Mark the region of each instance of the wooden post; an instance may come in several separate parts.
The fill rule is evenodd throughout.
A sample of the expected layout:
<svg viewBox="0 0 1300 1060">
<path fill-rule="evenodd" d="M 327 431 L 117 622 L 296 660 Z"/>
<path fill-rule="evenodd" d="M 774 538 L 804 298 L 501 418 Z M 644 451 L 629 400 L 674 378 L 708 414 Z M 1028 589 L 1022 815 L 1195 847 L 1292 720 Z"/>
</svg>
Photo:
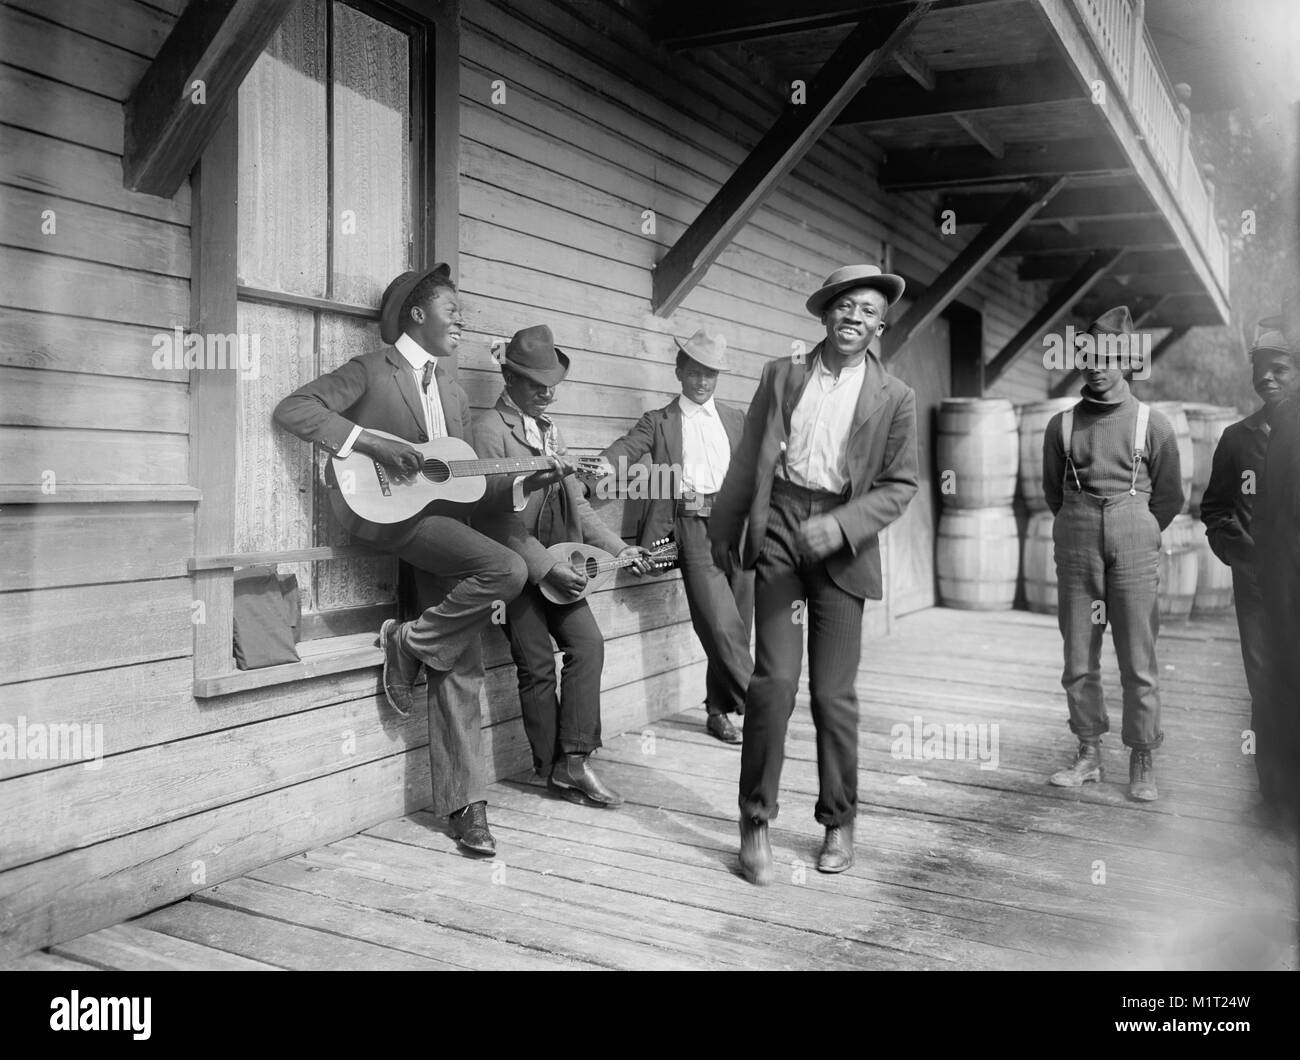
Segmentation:
<svg viewBox="0 0 1300 1060">
<path fill-rule="evenodd" d="M 1134 99 L 1138 82 L 1138 59 L 1144 32 L 1144 0 L 1131 0 L 1133 19 L 1129 51 L 1129 83 L 1127 87 L 1130 102 Z"/>
<path fill-rule="evenodd" d="M 655 314 L 666 317 L 673 313 L 736 233 L 758 208 L 776 184 L 790 172 L 930 8 L 930 0 L 921 0 L 909 8 L 888 8 L 872 12 L 844 40 L 808 87 L 808 102 L 790 105 L 654 269 L 652 283 L 652 303 Z"/>
</svg>

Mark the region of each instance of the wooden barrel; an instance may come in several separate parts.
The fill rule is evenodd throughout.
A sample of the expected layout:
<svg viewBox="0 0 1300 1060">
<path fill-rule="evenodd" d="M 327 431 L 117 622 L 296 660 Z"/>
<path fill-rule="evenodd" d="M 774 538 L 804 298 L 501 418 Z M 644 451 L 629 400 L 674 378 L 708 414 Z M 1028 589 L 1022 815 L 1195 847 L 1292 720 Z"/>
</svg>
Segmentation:
<svg viewBox="0 0 1300 1060">
<path fill-rule="evenodd" d="M 1191 501 L 1195 464 L 1195 456 L 1188 418 L 1185 412 L 1183 403 L 1175 401 L 1148 402 L 1151 408 L 1164 414 L 1171 423 L 1175 432 L 1180 458 L 1184 503 L 1181 509 L 1182 513 L 1188 513 Z"/>
<path fill-rule="evenodd" d="M 1028 521 L 1022 552 L 1022 562 L 1025 602 L 1031 612 L 1056 614 L 1058 609 L 1057 579 L 1054 555 L 1053 532 L 1054 518 L 1051 512 L 1045 510 L 1032 513 Z"/>
<path fill-rule="evenodd" d="M 1199 513 L 1201 500 L 1210 477 L 1213 455 L 1224 430 L 1241 417 L 1235 408 L 1202 404 L 1185 404 L 1184 411 L 1188 421 L 1193 451 L 1193 477 L 1189 509 L 1192 514 Z"/>
<path fill-rule="evenodd" d="M 942 401 L 937 413 L 936 463 L 941 496 L 945 507 L 963 509 L 983 509 L 1009 506 L 1014 499 L 1019 453 L 1015 410 L 1010 401 L 1002 399 L 950 398 Z"/>
<path fill-rule="evenodd" d="M 946 508 L 940 517 L 936 543 L 936 569 L 940 602 L 947 607 L 971 610 L 1010 610 L 1014 604 L 1019 568 L 1019 540 L 1014 512 L 1010 506 L 975 509 Z"/>
<path fill-rule="evenodd" d="M 1184 620 L 1190 617 L 1196 593 L 1198 572 L 1198 558 L 1195 539 L 1195 521 L 1190 515 L 1179 514 L 1162 533 L 1161 552 L 1159 563 L 1159 612 L 1163 620 Z"/>
<path fill-rule="evenodd" d="M 1210 548 L 1204 524 L 1199 520 L 1194 519 L 1192 529 L 1193 540 L 1198 562 L 1198 573 L 1192 614 L 1215 614 L 1233 610 L 1233 588 L 1231 568 L 1219 560 Z"/>
<path fill-rule="evenodd" d="M 1047 506 L 1042 487 L 1042 453 L 1044 432 L 1050 419 L 1057 413 L 1073 407 L 1077 402 L 1078 398 L 1059 398 L 1023 404 L 1019 408 L 1020 417 L 1019 438 L 1019 476 L 1021 496 L 1031 512 L 1045 511 Z"/>
</svg>

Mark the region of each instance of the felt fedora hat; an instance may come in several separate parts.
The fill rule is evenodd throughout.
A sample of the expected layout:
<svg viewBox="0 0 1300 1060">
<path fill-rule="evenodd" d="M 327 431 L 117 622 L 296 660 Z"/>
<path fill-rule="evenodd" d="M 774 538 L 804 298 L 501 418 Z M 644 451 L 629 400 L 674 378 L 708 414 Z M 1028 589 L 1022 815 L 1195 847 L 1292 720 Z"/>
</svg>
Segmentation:
<svg viewBox="0 0 1300 1060">
<path fill-rule="evenodd" d="M 731 366 L 726 356 L 727 344 L 724 334 L 702 328 L 685 341 L 675 338 L 675 342 L 682 353 L 706 368 L 722 372 L 731 371 Z"/>
<path fill-rule="evenodd" d="M 445 263 L 438 263 L 430 268 L 423 270 L 409 270 L 401 274 L 392 281 L 385 290 L 382 297 L 379 322 L 381 339 L 387 344 L 394 344 L 403 332 L 403 323 L 400 318 L 402 307 L 416 286 L 427 277 L 438 274 L 450 283 L 450 266 Z"/>
<path fill-rule="evenodd" d="M 1108 310 L 1098 316 L 1089 324 L 1086 330 L 1093 334 L 1130 334 L 1136 331 L 1128 306 L 1119 306 Z"/>
<path fill-rule="evenodd" d="M 537 325 L 517 331 L 507 345 L 501 363 L 518 373 L 544 386 L 554 386 L 564 379 L 569 369 L 569 359 L 554 343 L 551 329 L 545 325 Z"/>
<path fill-rule="evenodd" d="M 900 276 L 883 273 L 877 266 L 868 264 L 857 264 L 841 267 L 828 276 L 821 287 L 806 300 L 806 307 L 809 313 L 820 318 L 828 302 L 843 291 L 860 287 L 870 287 L 880 291 L 887 297 L 890 307 L 900 299 L 905 289 L 905 282 Z"/>
</svg>

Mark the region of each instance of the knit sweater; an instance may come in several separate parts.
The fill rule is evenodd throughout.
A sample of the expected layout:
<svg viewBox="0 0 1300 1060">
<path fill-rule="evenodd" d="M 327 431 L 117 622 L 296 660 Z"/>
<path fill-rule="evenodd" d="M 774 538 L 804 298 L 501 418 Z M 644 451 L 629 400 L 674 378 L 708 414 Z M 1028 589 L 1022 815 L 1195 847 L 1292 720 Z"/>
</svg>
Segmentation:
<svg viewBox="0 0 1300 1060">
<path fill-rule="evenodd" d="M 1105 497 L 1129 492 L 1132 477 L 1134 437 L 1137 425 L 1138 403 L 1125 382 L 1121 380 L 1112 395 L 1105 400 L 1095 398 L 1086 386 L 1081 390 L 1082 398 L 1075 406 L 1071 447 L 1073 460 L 1083 490 Z M 1142 462 L 1136 484 L 1139 494 L 1149 494 L 1148 504 L 1162 531 L 1181 510 L 1183 499 L 1180 460 L 1175 432 L 1168 418 L 1151 408 Z M 1056 414 L 1047 425 L 1043 443 L 1043 487 L 1048 506 L 1055 516 L 1062 506 L 1065 488 L 1075 489 L 1073 475 L 1067 479 L 1066 459 L 1061 430 L 1062 413 Z"/>
</svg>

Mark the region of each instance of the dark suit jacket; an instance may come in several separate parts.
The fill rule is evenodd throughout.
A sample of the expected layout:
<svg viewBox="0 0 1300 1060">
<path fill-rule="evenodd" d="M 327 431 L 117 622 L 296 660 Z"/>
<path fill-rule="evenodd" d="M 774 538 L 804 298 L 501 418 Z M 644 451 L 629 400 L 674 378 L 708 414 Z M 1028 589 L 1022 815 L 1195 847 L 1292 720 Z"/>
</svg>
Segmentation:
<svg viewBox="0 0 1300 1060">
<path fill-rule="evenodd" d="M 384 347 L 351 359 L 337 369 L 302 386 L 279 402 L 272 417 L 279 426 L 333 454 L 343 446 L 354 426 L 377 429 L 412 442 L 428 442 L 422 400 L 407 361 L 394 347 Z M 459 384 L 446 376 L 440 364 L 434 368 L 448 434 L 467 441 L 470 431 L 468 399 Z M 411 536 L 415 521 L 379 528 L 358 518 L 342 503 L 335 503 L 335 513 L 343 527 L 354 536 L 394 549 Z M 334 486 L 333 465 L 326 464 L 326 482 Z"/>
<path fill-rule="evenodd" d="M 503 520 L 494 515 L 484 519 L 475 516 L 474 526 L 517 552 L 527 564 L 530 582 L 539 583 L 556 563 L 545 547 L 560 540 L 586 542 L 616 555 L 626 544 L 602 523 L 589 504 L 579 482 L 570 475 L 562 481 L 558 496 L 562 511 L 562 529 L 556 528 L 555 539 L 544 544 L 537 537 L 545 490 L 537 490 L 527 495 L 527 504 L 519 519 Z M 521 415 L 499 398 L 494 407 L 477 413 L 473 423 L 473 445 L 480 458 L 524 458 L 542 454 L 528 443 Z M 493 511 L 511 508 L 513 477 L 499 476 L 489 480 L 489 495 L 479 509 Z M 557 450 L 564 451 L 557 432 Z"/>
<path fill-rule="evenodd" d="M 670 468 L 679 471 L 683 461 L 683 419 L 678 400 L 674 400 L 662 408 L 646 412 L 629 432 L 609 446 L 601 455 L 617 468 L 621 457 L 630 466 L 639 461 L 648 453 L 655 468 Z M 665 498 L 652 498 L 643 507 L 637 527 L 637 543 L 647 547 L 671 533 L 675 517 L 675 499 L 680 493 L 681 485 L 679 476 L 674 473 L 671 481 L 672 494 Z M 715 407 L 728 438 L 733 459 L 742 437 L 744 428 L 744 413 L 715 400 Z M 659 474 L 654 474 L 651 480 L 656 483 L 661 481 Z"/>
<path fill-rule="evenodd" d="M 919 473 L 915 392 L 903 382 L 887 373 L 876 356 L 868 353 L 863 384 L 848 438 L 849 495 L 845 503 L 829 512 L 841 525 L 847 544 L 825 559 L 828 574 L 844 591 L 866 599 L 882 599 L 883 591 L 878 534 L 901 515 L 918 488 Z M 714 506 L 709 528 L 710 540 L 736 546 L 747 516 L 750 524 L 741 557 L 744 568 L 755 567 L 766 537 L 772 483 L 783 443 L 788 443 L 790 421 L 823 346 L 819 343 L 803 364 L 786 357 L 766 364 L 746 419 L 744 435 Z"/>
<path fill-rule="evenodd" d="M 1216 556 L 1227 565 L 1242 564 L 1253 567 L 1256 561 L 1255 543 L 1250 531 L 1255 500 L 1269 443 L 1263 408 L 1226 428 L 1213 454 L 1212 469 L 1201 503 L 1201 518 L 1206 527 L 1208 542 Z M 1246 492 L 1243 472 L 1251 472 L 1254 480 L 1252 492 Z"/>
</svg>

